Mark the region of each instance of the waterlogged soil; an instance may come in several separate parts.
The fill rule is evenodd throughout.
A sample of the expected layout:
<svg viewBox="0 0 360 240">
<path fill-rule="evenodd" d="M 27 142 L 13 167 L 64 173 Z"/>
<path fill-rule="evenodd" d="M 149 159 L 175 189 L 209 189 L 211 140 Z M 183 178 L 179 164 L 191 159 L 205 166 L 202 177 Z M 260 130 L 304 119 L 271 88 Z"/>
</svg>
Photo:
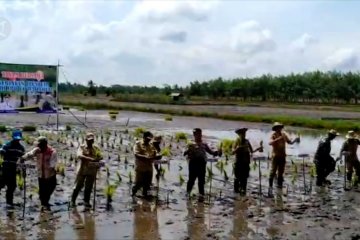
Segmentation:
<svg viewBox="0 0 360 240">
<path fill-rule="evenodd" d="M 267 197 L 268 187 L 267 179 L 270 165 L 267 159 L 270 125 L 255 124 L 199 118 L 174 117 L 173 121 L 164 121 L 164 115 L 148 114 L 132 112 L 120 112 L 116 121 L 111 121 L 104 110 L 87 113 L 86 125 L 97 133 L 97 142 L 103 149 L 106 166 L 98 173 L 95 211 L 84 211 L 82 204 L 82 192 L 79 196 L 77 208 L 68 210 L 68 202 L 73 186 L 77 164 L 75 154 L 86 128 L 69 114 L 60 114 L 60 130 L 67 125 L 72 126 L 72 131 L 55 131 L 55 116 L 26 114 L 0 116 L 0 124 L 17 127 L 27 124 L 37 124 L 40 133 L 48 136 L 51 144 L 59 151 L 59 162 L 65 165 L 65 176 L 57 175 L 58 186 L 51 200 L 53 212 L 40 214 L 36 174 L 35 170 L 29 169 L 26 181 L 27 191 L 25 218 L 22 218 L 23 205 L 23 191 L 17 188 L 15 201 L 19 204 L 14 211 L 7 211 L 5 205 L 5 190 L 1 190 L 0 209 L 0 238 L 9 239 L 360 239 L 360 194 L 355 187 L 348 191 L 344 191 L 344 171 L 342 163 L 329 178 L 332 182 L 332 186 L 321 188 L 314 186 L 312 156 L 322 132 L 309 132 L 304 129 L 292 128 L 287 130 L 292 137 L 301 132 L 301 144 L 289 146 L 284 189 L 274 191 L 274 198 Z M 252 162 L 247 197 L 242 197 L 232 192 L 234 175 L 232 171 L 233 157 L 219 159 L 220 163 L 208 163 L 207 176 L 211 170 L 214 176 L 207 179 L 205 203 L 197 202 L 197 186 L 195 186 L 191 200 L 187 200 L 185 193 L 187 177 L 187 161 L 181 156 L 186 142 L 175 140 L 175 133 L 181 131 L 190 134 L 193 127 L 203 127 L 205 138 L 212 147 L 216 147 L 219 140 L 224 138 L 235 139 L 233 129 L 240 126 L 250 127 L 248 137 L 255 148 L 262 139 L 266 148 L 259 162 Z M 134 159 L 131 149 L 135 140 L 134 131 L 139 126 L 149 129 L 156 134 L 161 134 L 166 137 L 163 146 L 171 149 L 170 163 L 161 165 L 166 171 L 158 182 L 154 176 L 152 191 L 153 199 L 147 200 L 138 197 L 134 199 L 130 197 L 130 191 L 134 177 Z M 104 190 L 109 184 L 117 186 L 110 205 L 108 205 Z M 28 133 L 26 148 L 31 149 L 31 142 L 39 133 Z M 333 153 L 337 155 L 343 139 L 339 138 L 333 144 Z M 85 120 L 84 112 L 74 112 L 81 122 Z M 303 153 L 310 154 L 309 158 L 302 159 L 296 156 Z M 9 137 L 5 132 L 0 138 L 4 141 Z M 259 166 L 261 171 L 261 191 L 260 193 Z"/>
</svg>

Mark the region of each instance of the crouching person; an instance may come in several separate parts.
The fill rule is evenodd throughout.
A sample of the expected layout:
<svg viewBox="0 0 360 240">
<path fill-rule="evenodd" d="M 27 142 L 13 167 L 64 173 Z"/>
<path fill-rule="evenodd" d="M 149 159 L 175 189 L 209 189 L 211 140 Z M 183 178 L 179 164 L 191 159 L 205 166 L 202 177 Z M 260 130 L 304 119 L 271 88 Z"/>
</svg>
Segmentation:
<svg viewBox="0 0 360 240">
<path fill-rule="evenodd" d="M 84 195 L 84 204 L 85 208 L 91 208 L 90 199 L 91 193 L 95 182 L 98 169 L 100 166 L 100 160 L 103 159 L 100 148 L 94 145 L 94 140 L 95 138 L 93 133 L 86 133 L 86 144 L 80 146 L 77 153 L 77 157 L 81 162 L 79 167 L 77 173 L 76 181 L 74 190 L 72 194 L 71 202 L 71 206 L 74 207 L 76 206 L 76 200 L 79 193 L 85 184 Z"/>
<path fill-rule="evenodd" d="M 57 182 L 56 181 L 56 173 L 55 168 L 57 161 L 57 154 L 55 149 L 48 145 L 47 137 L 40 136 L 37 140 L 37 145 L 34 149 L 27 153 L 22 157 L 23 160 L 33 158 L 35 157 L 37 161 L 37 167 L 39 187 L 39 195 L 42 207 L 40 211 L 51 211 L 49 202 L 50 198 L 54 191 L 56 187 Z"/>
</svg>

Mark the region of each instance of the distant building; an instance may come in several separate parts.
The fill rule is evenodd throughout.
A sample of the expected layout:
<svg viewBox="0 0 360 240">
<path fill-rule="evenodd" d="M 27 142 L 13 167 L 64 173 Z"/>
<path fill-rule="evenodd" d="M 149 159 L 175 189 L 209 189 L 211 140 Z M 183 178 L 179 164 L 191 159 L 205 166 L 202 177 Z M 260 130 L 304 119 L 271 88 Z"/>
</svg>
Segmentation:
<svg viewBox="0 0 360 240">
<path fill-rule="evenodd" d="M 178 101 L 183 99 L 184 97 L 185 96 L 181 93 L 171 93 L 170 96 L 171 97 L 173 101 Z"/>
</svg>

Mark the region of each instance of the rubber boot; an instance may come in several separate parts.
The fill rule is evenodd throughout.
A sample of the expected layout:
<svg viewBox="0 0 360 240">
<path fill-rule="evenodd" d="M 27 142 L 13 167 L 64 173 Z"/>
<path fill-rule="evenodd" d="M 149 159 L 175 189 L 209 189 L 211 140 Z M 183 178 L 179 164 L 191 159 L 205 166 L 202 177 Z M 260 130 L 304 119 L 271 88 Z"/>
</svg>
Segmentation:
<svg viewBox="0 0 360 240">
<path fill-rule="evenodd" d="M 239 180 L 237 179 L 235 179 L 234 184 L 234 192 L 236 193 L 240 193 L 239 188 L 240 187 L 239 184 Z"/>
<path fill-rule="evenodd" d="M 282 189 L 283 185 L 283 177 L 282 176 L 278 176 L 277 183 L 277 187 L 281 189 Z"/>
</svg>

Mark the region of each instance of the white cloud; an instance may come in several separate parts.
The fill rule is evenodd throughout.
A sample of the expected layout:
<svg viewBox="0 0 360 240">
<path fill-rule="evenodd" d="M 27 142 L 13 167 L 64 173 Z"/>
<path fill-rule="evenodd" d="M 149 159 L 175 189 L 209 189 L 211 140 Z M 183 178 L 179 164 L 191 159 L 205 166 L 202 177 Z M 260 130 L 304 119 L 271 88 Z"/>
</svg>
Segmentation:
<svg viewBox="0 0 360 240">
<path fill-rule="evenodd" d="M 346 71 L 356 69 L 360 68 L 359 67 L 359 55 L 354 49 L 344 48 L 336 51 L 325 59 L 324 62 L 325 67 L 330 69 L 331 70 L 341 70 Z"/>
<path fill-rule="evenodd" d="M 292 48 L 299 51 L 299 52 L 304 53 L 308 47 L 309 47 L 317 42 L 317 41 L 314 37 L 307 33 L 305 33 L 298 38 L 299 39 L 294 40 L 291 44 L 291 48 Z"/>
<path fill-rule="evenodd" d="M 230 35 L 230 42 L 232 49 L 242 54 L 247 54 L 252 55 L 264 51 L 273 51 L 276 47 L 275 41 L 273 39 L 270 30 L 265 28 L 261 27 L 259 23 L 255 21 L 248 21 L 239 24 L 232 29 Z"/>
</svg>

